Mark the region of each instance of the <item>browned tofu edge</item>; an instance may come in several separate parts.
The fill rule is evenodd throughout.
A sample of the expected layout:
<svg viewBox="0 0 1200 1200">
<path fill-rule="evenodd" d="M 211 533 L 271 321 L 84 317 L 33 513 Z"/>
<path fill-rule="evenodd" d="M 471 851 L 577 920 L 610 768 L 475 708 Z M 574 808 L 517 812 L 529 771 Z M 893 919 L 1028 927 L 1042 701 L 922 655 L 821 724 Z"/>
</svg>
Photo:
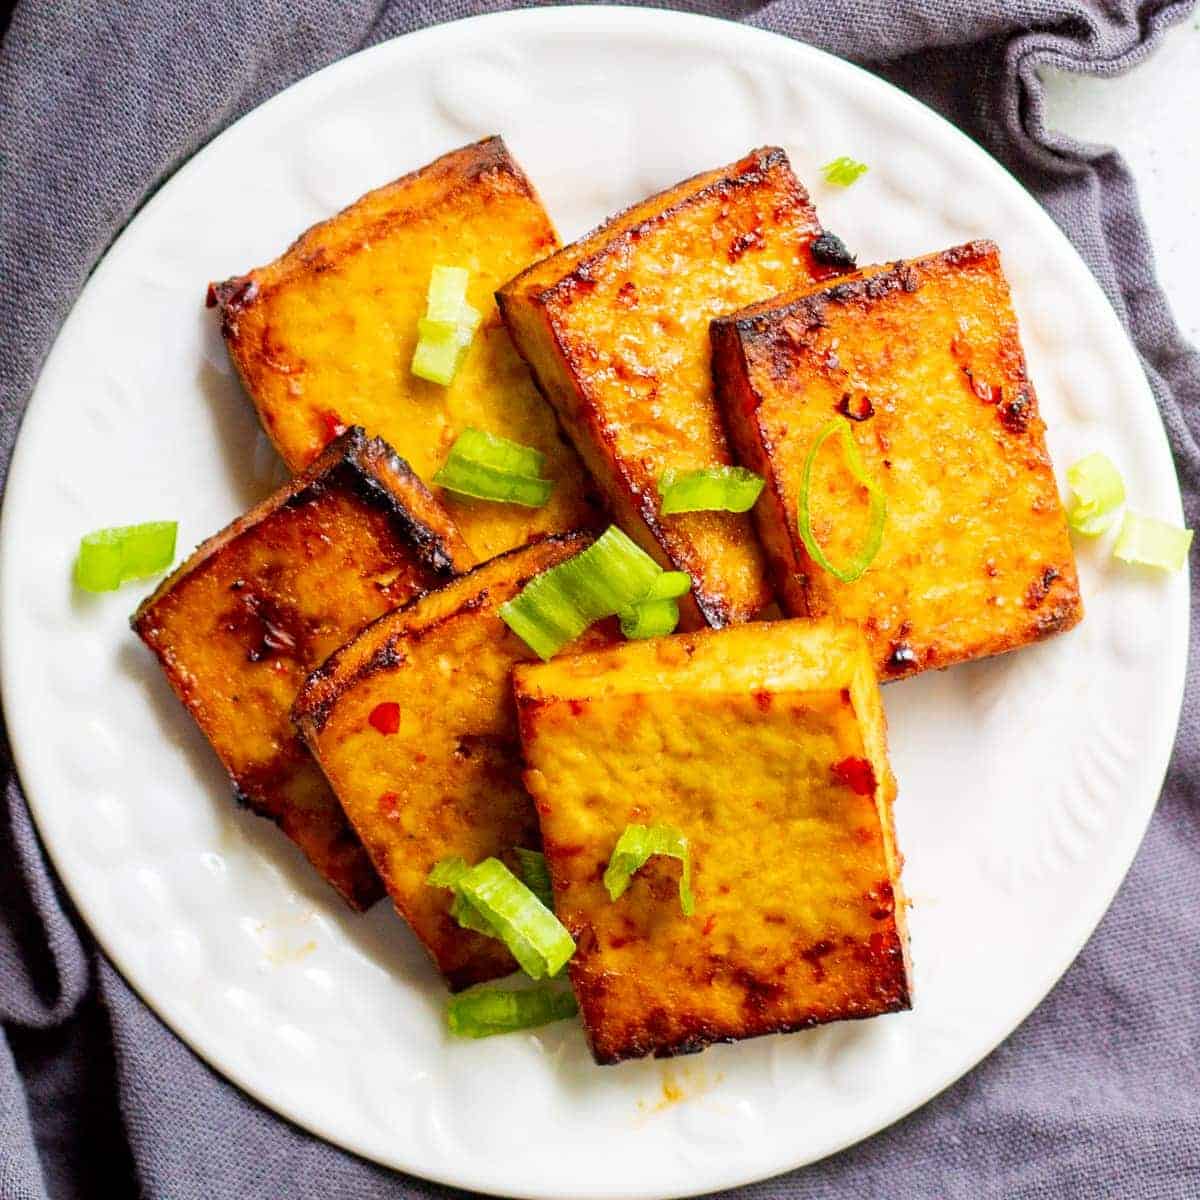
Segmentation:
<svg viewBox="0 0 1200 1200">
<path fill-rule="evenodd" d="M 467 613 L 496 603 L 498 596 L 492 577 L 508 563 L 526 559 L 517 573 L 504 581 L 503 595 L 513 596 L 535 576 L 580 552 L 594 541 L 594 532 L 583 530 L 553 535 L 508 551 L 381 616 L 335 652 L 306 679 L 292 708 L 292 721 L 319 767 L 325 770 L 320 753 L 320 735 L 339 700 L 374 675 L 398 664 L 401 644 L 428 636 L 436 628 Z M 447 968 L 434 946 L 421 940 L 452 992 L 510 974 L 518 968 L 505 947 L 470 930 L 461 930 L 460 936 L 479 944 L 475 960 L 455 969 Z M 394 891 L 386 862 L 378 857 L 369 837 L 365 847 L 399 914 L 408 921 L 410 912 L 403 896 Z M 331 791 L 337 792 L 327 776 Z"/>
<path fill-rule="evenodd" d="M 589 286 L 589 277 L 604 260 L 620 253 L 651 225 L 666 222 L 682 210 L 708 199 L 714 193 L 723 194 L 757 183 L 774 168 L 791 169 L 786 152 L 777 145 L 756 149 L 735 163 L 697 174 L 625 209 L 571 245 L 530 266 L 495 293 L 498 308 L 541 393 L 553 407 L 590 473 L 600 484 L 619 524 L 665 569 L 681 569 L 701 578 L 688 562 L 671 562 L 663 548 L 668 539 L 653 498 L 630 474 L 625 461 L 614 452 L 614 437 L 592 405 L 585 402 L 564 365 L 573 360 L 550 319 L 548 304 L 556 296 Z M 765 582 L 752 611 L 731 611 L 724 597 L 706 592 L 698 585 L 680 601 L 681 628 L 720 627 L 755 617 L 774 599 Z M 547 380 L 526 351 L 535 339 L 555 346 L 554 365 L 542 364 L 557 376 Z M 797 180 L 796 185 L 809 211 L 815 234 L 821 229 L 807 194 Z M 534 334 L 531 321 L 543 326 L 542 336 Z M 546 275 L 550 263 L 555 264 L 553 280 Z M 564 397 L 575 397 L 568 407 Z"/>
<path fill-rule="evenodd" d="M 468 609 L 482 607 L 489 598 L 486 590 L 445 612 L 434 610 L 422 616 L 414 612 L 417 606 L 442 590 L 436 589 L 413 599 L 369 624 L 308 676 L 292 709 L 292 719 L 303 737 L 311 743 L 321 731 L 341 696 L 363 679 L 392 663 L 400 638 L 421 634 Z M 459 575 L 453 582 L 457 588 L 469 593 L 475 573 L 521 556 L 529 556 L 531 567 L 519 576 L 510 589 L 514 595 L 537 575 L 586 548 L 595 538 L 594 532 L 583 530 L 553 535 L 508 551 Z M 374 649 L 381 630 L 391 626 L 395 627 L 379 649 Z"/>
<path fill-rule="evenodd" d="M 238 325 L 239 316 L 257 303 L 263 286 L 274 287 L 311 268 L 306 256 L 309 251 L 321 246 L 331 257 L 366 238 L 382 236 L 389 228 L 407 223 L 430 205 L 392 207 L 365 228 L 357 220 L 358 214 L 387 198 L 390 193 L 402 194 L 418 181 L 439 188 L 436 199 L 443 203 L 458 193 L 469 190 L 483 175 L 504 176 L 510 186 L 540 203 L 537 193 L 499 135 L 493 135 L 446 153 L 427 164 L 361 196 L 339 212 L 305 231 L 276 259 L 267 265 L 207 286 L 206 305 L 220 310 L 222 332 L 240 371 L 242 363 Z"/>
<path fill-rule="evenodd" d="M 849 693 L 863 733 L 865 753 L 875 771 L 876 786 L 873 799 L 880 824 L 882 847 L 892 893 L 894 927 L 898 953 L 890 957 L 883 974 L 893 994 L 887 1002 L 872 1014 L 847 1012 L 831 1018 L 781 1022 L 718 1038 L 703 1033 L 647 1048 L 633 1037 L 600 1046 L 594 1031 L 586 1025 L 590 1002 L 574 962 L 570 968 L 594 1062 L 603 1067 L 651 1055 L 659 1059 L 697 1053 L 715 1044 L 769 1035 L 801 1032 L 828 1021 L 860 1020 L 912 1009 L 914 983 L 908 920 L 909 899 L 902 878 L 904 860 L 896 839 L 894 808 L 898 790 L 888 751 L 888 725 L 876 674 L 857 624 L 824 616 L 811 624 L 842 628 L 863 644 L 862 662 L 852 675 Z M 547 664 L 525 663 L 514 666 L 513 681 L 522 740 L 527 745 L 536 735 L 534 723 L 539 706 L 566 698 L 567 702 L 581 698 L 572 687 L 554 689 L 556 674 L 545 669 Z M 555 660 L 552 665 L 561 671 L 578 663 L 582 669 L 576 679 L 587 680 L 595 662 L 641 654 L 648 643 L 628 642 Z M 694 651 L 711 639 L 723 637 L 722 631 L 702 630 L 671 636 L 663 642 L 677 648 L 690 674 Z M 539 795 L 536 772 L 526 771 L 526 785 L 540 812 L 547 797 Z M 554 854 L 547 853 L 547 866 L 556 890 L 562 889 Z M 755 625 L 746 628 L 765 629 L 770 627 Z"/>
<path fill-rule="evenodd" d="M 330 443 L 308 467 L 219 532 L 205 540 L 141 602 L 131 619 L 131 626 L 139 635 L 150 610 L 161 597 L 241 535 L 284 505 L 301 506 L 314 491 L 324 486 L 323 478 L 343 466 L 349 468 L 360 495 L 386 512 L 413 546 L 419 559 L 431 573 L 448 578 L 474 565 L 474 559 L 447 513 L 402 458 L 381 438 L 369 438 L 361 427 L 353 426 Z"/>
<path fill-rule="evenodd" d="M 382 239 L 393 228 L 408 223 L 435 204 L 444 205 L 490 178 L 494 187 L 502 187 L 528 196 L 541 206 L 540 197 L 499 136 L 494 135 L 447 153 L 420 168 L 367 193 L 335 215 L 303 232 L 275 261 L 208 286 L 205 306 L 219 309 L 222 335 L 244 388 L 281 456 L 294 469 L 304 464 L 292 460 L 287 447 L 273 436 L 273 424 L 261 409 L 257 385 L 264 357 L 263 330 L 257 307 L 267 293 L 314 269 L 313 263 L 331 262 L 366 241 Z M 420 183 L 418 202 L 404 203 L 407 191 Z"/>
<path fill-rule="evenodd" d="M 156 604 L 192 573 L 198 571 L 239 537 L 286 505 L 301 505 L 336 472 L 339 484 L 350 481 L 366 501 L 381 508 L 401 531 L 431 574 L 448 579 L 471 566 L 474 560 L 447 514 L 402 459 L 380 438 L 368 438 L 360 427 L 352 427 L 328 445 L 309 467 L 222 530 L 204 541 L 141 602 L 130 620 L 131 628 L 155 655 L 172 690 L 204 734 L 209 736 L 202 714 L 189 701 L 190 690 L 183 667 L 151 636 Z M 361 870 L 348 872 L 346 886 L 335 885 L 349 907 L 363 912 L 384 895 L 382 885 L 364 857 Z M 236 772 L 208 738 L 230 779 L 236 796 L 243 797 Z"/>
<path fill-rule="evenodd" d="M 665 223 L 682 210 L 717 194 L 728 194 L 740 188 L 757 185 L 769 172 L 778 167 L 791 170 L 787 153 L 780 146 L 764 146 L 753 150 L 735 162 L 699 173 L 660 191 L 620 211 L 568 246 L 531 265 L 503 286 L 496 295 L 503 313 L 503 297 L 530 293 L 543 302 L 556 293 L 567 293 L 589 287 L 589 277 L 604 259 L 620 254 L 652 225 Z M 811 209 L 807 193 L 797 182 L 805 201 Z M 820 228 L 812 211 L 814 233 Z M 547 274 L 553 263 L 553 276 Z"/>
<path fill-rule="evenodd" d="M 805 584 L 812 566 L 797 534 L 793 537 L 785 500 L 770 461 L 773 449 L 756 416 L 761 400 L 751 381 L 742 343 L 767 335 L 770 327 L 785 319 L 809 329 L 821 327 L 826 304 L 870 301 L 896 291 L 913 290 L 913 264 L 956 267 L 976 262 L 995 261 L 999 271 L 999 248 L 990 239 L 979 239 L 911 260 L 863 267 L 847 275 L 755 304 L 714 320 L 710 325 L 715 389 L 739 462 L 763 477 L 767 483 L 754 511 L 756 528 L 769 562 L 775 587 L 788 613 L 801 617 L 813 615 Z M 1054 581 L 1059 596 L 1048 620 L 1036 627 L 1037 640 L 1071 629 L 1083 619 L 1083 604 L 1075 571 Z M 1027 403 L 1018 413 L 999 412 L 1001 421 L 1038 419 L 1039 409 L 1036 392 L 1022 355 L 1018 368 Z M 919 663 L 910 668 L 889 668 L 886 683 L 924 670 Z M 1027 644 L 1027 640 L 1014 640 L 988 651 L 997 655 Z M 965 659 L 961 656 L 942 660 L 938 667 L 947 667 Z"/>
</svg>

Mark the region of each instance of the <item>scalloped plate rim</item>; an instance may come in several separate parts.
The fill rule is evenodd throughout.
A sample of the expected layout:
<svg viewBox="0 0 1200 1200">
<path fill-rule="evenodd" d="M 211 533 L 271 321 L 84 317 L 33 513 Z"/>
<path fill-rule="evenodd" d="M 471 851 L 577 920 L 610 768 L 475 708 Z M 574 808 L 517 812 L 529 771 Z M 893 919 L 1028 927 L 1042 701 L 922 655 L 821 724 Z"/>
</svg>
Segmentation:
<svg viewBox="0 0 1200 1200">
<path fill-rule="evenodd" d="M 241 117 L 186 160 L 132 218 L 105 253 L 80 295 L 118 258 L 126 238 L 142 218 L 168 205 L 201 167 L 209 149 L 242 136 L 249 125 L 293 102 L 298 92 L 326 88 L 376 62 L 454 40 L 462 29 L 484 24 L 531 32 L 596 30 L 635 38 L 686 34 L 699 40 L 724 39 L 730 52 L 741 41 L 752 51 L 783 53 L 837 67 L 860 89 L 916 111 L 943 136 L 951 134 L 963 153 L 973 155 L 980 170 L 991 171 L 1019 189 L 1047 235 L 1065 246 L 1089 292 L 1101 297 L 1100 288 L 1061 230 L 1009 172 L 955 126 L 888 82 L 812 46 L 760 29 L 702 15 L 654 9 L 599 6 L 583 8 L 555 7 L 507 11 L 435 25 L 378 44 L 343 58 L 300 80 Z M 561 1190 L 523 1189 L 513 1194 L 502 1180 L 489 1180 L 474 1172 L 436 1172 L 379 1158 L 357 1144 L 352 1132 L 340 1132 L 307 1119 L 208 1041 L 204 1031 L 179 1013 L 164 1012 L 153 981 L 130 972 L 106 935 L 102 920 L 87 920 L 94 901 L 60 865 L 54 841 L 44 833 L 43 799 L 36 786 L 25 791 L 48 854 L 75 905 L 109 958 L 148 1006 L 205 1061 L 261 1103 L 322 1138 L 369 1159 L 447 1185 L 533 1198 L 565 1196 Z M 1145 804 L 1134 829 L 1121 831 L 1129 852 L 1088 902 L 1087 914 L 1079 922 L 1071 955 L 1041 971 L 1032 1001 L 999 1034 L 989 1029 L 962 1050 L 959 1063 L 932 1092 L 894 1104 L 875 1125 L 875 1133 L 923 1105 L 977 1064 L 1034 1010 L 1072 962 L 1108 908 L 1143 839 L 1168 765 L 1176 727 L 1161 727 L 1148 759 L 1163 766 L 1151 772 L 1156 783 L 1151 801 Z M 704 1180 L 669 1191 L 588 1185 L 578 1196 L 613 1197 L 697 1196 L 720 1188 L 749 1184 L 825 1157 L 874 1134 L 855 1132 L 799 1159 L 785 1151 L 756 1165 L 736 1164 L 722 1170 L 710 1164 L 695 1171 Z M 40 419 L 36 385 L 18 434 L 0 520 L 0 611 L 7 615 L 12 604 L 11 581 L 19 575 L 19 565 L 11 560 L 14 482 L 25 479 L 35 438 L 25 436 Z M 14 672 L 7 667 L 18 658 L 12 642 L 14 622 L 6 618 L 1 642 L 3 707 L 8 715 L 14 758 L 22 781 L 33 776 L 25 751 L 28 731 Z M 1172 637 L 1186 646 L 1189 615 L 1187 605 L 1174 602 Z M 80 303 L 77 299 L 43 365 L 39 377 L 51 369 Z M 1186 658 L 1169 684 L 1176 714 L 1182 709 Z M 1111 332 L 1118 336 L 1126 356 L 1135 353 L 1108 302 L 1103 302 Z M 1173 464 L 1161 420 L 1156 428 L 1165 459 Z M 1182 520 L 1176 476 L 1175 512 L 1167 515 Z"/>
</svg>

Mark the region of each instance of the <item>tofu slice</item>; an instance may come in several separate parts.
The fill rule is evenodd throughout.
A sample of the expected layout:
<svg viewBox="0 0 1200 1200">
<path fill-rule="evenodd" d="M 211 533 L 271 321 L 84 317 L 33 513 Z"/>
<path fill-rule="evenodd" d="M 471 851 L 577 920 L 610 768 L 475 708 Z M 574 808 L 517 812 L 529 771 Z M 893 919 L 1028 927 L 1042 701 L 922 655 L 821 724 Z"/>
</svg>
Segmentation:
<svg viewBox="0 0 1200 1200">
<path fill-rule="evenodd" d="M 455 151 L 367 195 L 335 217 L 306 231 L 277 261 L 210 288 L 209 302 L 220 307 L 225 342 L 269 437 L 291 470 L 302 469 L 344 428 L 355 423 L 386 439 L 428 483 L 463 429 L 473 426 L 535 448 L 547 456 L 545 474 L 557 482 L 551 499 L 541 510 L 469 499 L 432 489 L 445 505 L 475 555 L 483 559 L 543 535 L 596 523 L 598 501 L 584 472 L 516 352 L 500 320 L 493 297 L 494 289 L 532 262 L 557 248 L 557 237 L 538 196 L 500 138 L 493 137 Z M 431 272 L 436 263 L 470 270 L 469 300 L 485 317 L 462 367 L 448 388 L 418 379 L 410 369 Z"/>
<path fill-rule="evenodd" d="M 995 244 L 979 241 L 915 260 L 866 268 L 834 284 L 787 295 L 713 322 L 714 372 L 727 421 L 742 462 L 768 479 L 754 513 L 785 613 L 796 616 L 842 616 L 862 624 L 884 679 L 1010 650 L 1072 627 L 1083 616 L 1075 562 L 1009 293 Z M 882 546 L 867 573 L 845 584 L 811 560 L 798 533 L 798 506 L 806 457 L 819 431 L 838 413 L 847 415 L 866 470 L 886 494 L 887 513 Z M 838 439 L 829 440 L 816 459 L 810 495 L 812 534 L 834 565 L 851 564 L 865 539 L 866 496 L 849 471 Z"/>
<path fill-rule="evenodd" d="M 522 762 L 509 676 L 514 663 L 537 657 L 502 623 L 497 610 L 533 577 L 584 550 L 592 541 L 588 532 L 556 536 L 499 557 L 373 624 L 311 676 L 297 699 L 293 715 L 396 904 L 454 991 L 518 969 L 503 943 L 462 928 L 449 915 L 451 893 L 425 884 L 428 873 L 440 859 L 460 854 L 470 865 L 490 856 L 501 857 L 519 875 L 514 847 L 539 847 L 536 814 L 521 781 Z M 575 644 L 594 645 L 611 637 L 597 626 Z"/>
<path fill-rule="evenodd" d="M 496 299 L 513 338 L 624 529 L 664 566 L 689 572 L 696 586 L 683 607 L 685 627 L 705 623 L 716 627 L 753 618 L 772 598 L 749 516 L 710 512 L 662 516 L 657 484 L 664 469 L 687 471 L 733 461 L 712 391 L 708 327 L 712 318 L 831 272 L 813 257 L 812 242 L 821 232 L 814 209 L 780 148 L 754 151 L 739 162 L 690 179 L 631 208 L 580 241 L 533 266 L 503 287 Z"/>
<path fill-rule="evenodd" d="M 231 776 L 238 798 L 260 815 L 273 819 L 352 908 L 363 910 L 383 895 L 381 884 L 327 784 L 290 723 L 289 712 L 303 679 L 334 649 L 371 620 L 472 564 L 471 556 L 446 513 L 391 448 L 354 427 L 334 441 L 303 473 L 201 546 L 140 605 L 131 622 L 135 631 L 157 656 L 169 682 L 208 739 Z"/>
<path fill-rule="evenodd" d="M 558 915 L 579 944 L 569 969 L 594 1056 L 601 1065 L 647 1055 L 670 1056 L 726 1041 L 907 1009 L 911 1001 L 903 899 L 891 812 L 896 786 L 887 760 L 884 716 L 868 645 L 853 625 L 828 620 L 758 623 L 635 643 L 514 669 L 527 786 L 537 805 Z M 620 833 L 631 823 L 674 825 L 689 838 L 696 912 L 685 918 L 678 897 L 679 863 L 653 857 L 614 903 L 601 880 Z"/>
</svg>

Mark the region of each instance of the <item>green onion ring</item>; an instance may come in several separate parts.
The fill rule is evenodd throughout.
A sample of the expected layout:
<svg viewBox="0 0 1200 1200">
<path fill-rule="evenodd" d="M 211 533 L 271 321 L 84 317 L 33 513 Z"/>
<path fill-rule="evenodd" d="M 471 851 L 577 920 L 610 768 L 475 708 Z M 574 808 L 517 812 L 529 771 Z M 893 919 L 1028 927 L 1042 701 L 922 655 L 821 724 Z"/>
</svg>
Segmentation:
<svg viewBox="0 0 1200 1200">
<path fill-rule="evenodd" d="M 820 567 L 843 583 L 852 583 L 864 574 L 875 558 L 881 546 L 886 516 L 886 498 L 880 486 L 867 475 L 849 422 L 839 415 L 822 428 L 810 448 L 804 465 L 798 508 L 798 522 L 799 532 L 809 556 Z M 823 443 L 836 434 L 841 436 L 847 466 L 857 482 L 867 489 L 870 498 L 869 525 L 867 536 L 860 553 L 846 569 L 835 566 L 827 557 L 811 532 L 810 493 L 814 465 Z"/>
<path fill-rule="evenodd" d="M 674 826 L 630 824 L 624 829 L 613 850 L 603 877 L 603 882 L 611 900 L 615 901 L 621 897 L 630 885 L 633 875 L 643 867 L 650 857 L 660 855 L 676 858 L 682 867 L 679 885 L 679 897 L 683 915 L 690 917 L 694 913 L 695 903 L 691 885 L 691 860 L 688 838 Z"/>
<path fill-rule="evenodd" d="M 541 852 L 517 846 L 514 851 L 520 865 L 523 881 L 547 908 L 553 911 L 553 889 L 545 858 Z"/>
<path fill-rule="evenodd" d="M 578 1011 L 577 1001 L 570 990 L 546 984 L 519 990 L 489 987 L 467 991 L 450 999 L 447 1006 L 447 1020 L 450 1033 L 463 1037 L 480 1038 L 537 1027 L 574 1016 Z"/>
</svg>

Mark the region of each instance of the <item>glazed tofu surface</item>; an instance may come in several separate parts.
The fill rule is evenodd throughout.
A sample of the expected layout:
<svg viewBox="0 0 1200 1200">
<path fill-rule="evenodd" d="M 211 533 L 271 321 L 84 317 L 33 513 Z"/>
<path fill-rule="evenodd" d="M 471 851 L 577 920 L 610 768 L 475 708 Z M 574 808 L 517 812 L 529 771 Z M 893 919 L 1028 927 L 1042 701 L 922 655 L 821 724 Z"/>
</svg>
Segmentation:
<svg viewBox="0 0 1200 1200">
<path fill-rule="evenodd" d="M 210 741 L 231 777 L 238 796 L 255 811 L 277 823 L 351 906 L 363 909 L 383 894 L 379 881 L 323 777 L 291 726 L 289 710 L 304 679 L 330 652 L 375 618 L 471 564 L 470 555 L 446 513 L 389 447 L 353 428 L 334 442 L 304 473 L 203 545 L 138 608 L 132 627 L 157 656 L 171 685 Z"/>
<path fill-rule="evenodd" d="M 882 677 L 891 678 L 1014 649 L 1074 626 L 1082 615 L 1075 561 L 999 253 L 991 242 L 975 242 L 916 260 L 865 269 L 832 285 L 775 299 L 713 323 L 714 370 L 724 411 L 741 460 L 768 480 L 754 514 L 785 612 L 798 616 L 834 615 L 855 620 L 864 627 Z M 845 584 L 812 560 L 798 531 L 805 462 L 819 432 L 838 414 L 846 417 L 865 470 L 887 497 L 881 549 L 864 575 Z M 812 535 L 829 560 L 843 568 L 853 562 L 867 535 L 867 494 L 851 474 L 838 438 L 829 438 L 814 461 L 809 503 Z"/>
<path fill-rule="evenodd" d="M 513 275 L 557 247 L 555 231 L 532 186 L 498 137 L 459 149 L 367 195 L 331 219 L 307 231 L 279 260 L 210 288 L 210 302 L 220 306 L 224 339 L 268 435 L 293 471 L 305 467 L 340 429 L 356 423 L 388 440 L 428 484 L 460 433 L 471 426 L 535 448 L 546 455 L 545 475 L 557 484 L 548 503 L 540 510 L 477 500 L 433 490 L 447 507 L 475 555 L 481 560 L 548 533 L 596 523 L 598 512 L 589 495 L 591 485 L 511 343 L 497 312 L 492 292 Z M 447 388 L 419 379 L 410 368 L 433 266 L 464 267 L 471 273 L 467 299 L 484 317 L 461 369 Z"/>
<path fill-rule="evenodd" d="M 910 992 L 904 912 L 891 812 L 896 787 L 887 761 L 884 719 L 869 651 L 859 630 L 838 621 L 758 623 L 637 643 L 514 669 L 528 790 L 536 802 L 558 915 L 578 942 L 570 973 L 597 1062 L 692 1051 L 709 1044 L 908 1008 Z M 632 824 L 675 826 L 689 840 L 696 911 L 684 917 L 678 894 L 679 862 L 653 857 L 617 901 L 611 900 L 601 878 L 622 830 Z"/>
<path fill-rule="evenodd" d="M 502 942 L 462 928 L 449 915 L 451 892 L 426 885 L 427 874 L 441 859 L 459 855 L 470 865 L 494 855 L 519 874 L 514 847 L 537 848 L 540 842 L 533 806 L 522 785 L 520 748 L 510 682 L 512 664 L 536 657 L 499 618 L 498 609 L 533 577 L 575 555 L 592 542 L 589 533 L 557 536 L 499 557 L 370 626 L 312 676 L 296 701 L 295 719 L 372 859 L 398 909 L 427 948 L 453 990 L 513 972 L 517 967 Z M 598 629 L 580 639 L 585 645 L 606 638 Z"/>
<path fill-rule="evenodd" d="M 688 471 L 732 462 L 727 439 L 711 390 L 709 320 L 780 291 L 832 273 L 813 258 L 812 241 L 821 231 L 807 194 L 793 174 L 782 149 L 758 149 L 739 162 L 688 180 L 631 208 L 580 241 L 528 269 L 501 290 L 497 300 L 513 338 L 609 502 L 618 523 L 664 566 L 689 572 L 695 584 L 694 597 L 683 604 L 685 625 L 721 625 L 753 618 L 771 599 L 762 559 L 748 515 L 719 512 L 661 515 L 658 482 L 664 470 Z"/>
</svg>

